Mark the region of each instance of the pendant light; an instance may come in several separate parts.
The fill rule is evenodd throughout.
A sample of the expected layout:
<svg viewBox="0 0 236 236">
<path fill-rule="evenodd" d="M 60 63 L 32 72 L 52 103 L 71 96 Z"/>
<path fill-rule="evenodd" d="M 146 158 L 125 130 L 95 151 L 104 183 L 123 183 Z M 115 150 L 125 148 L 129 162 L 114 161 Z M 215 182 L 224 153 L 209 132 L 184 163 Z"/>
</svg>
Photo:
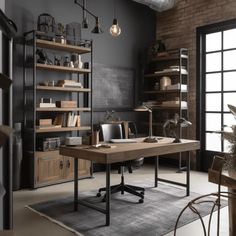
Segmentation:
<svg viewBox="0 0 236 236">
<path fill-rule="evenodd" d="M 112 26 L 110 28 L 110 34 L 114 37 L 116 37 L 120 35 L 121 33 L 121 29 L 118 24 L 118 21 L 116 17 L 116 0 L 114 0 L 114 17 Z"/>
</svg>

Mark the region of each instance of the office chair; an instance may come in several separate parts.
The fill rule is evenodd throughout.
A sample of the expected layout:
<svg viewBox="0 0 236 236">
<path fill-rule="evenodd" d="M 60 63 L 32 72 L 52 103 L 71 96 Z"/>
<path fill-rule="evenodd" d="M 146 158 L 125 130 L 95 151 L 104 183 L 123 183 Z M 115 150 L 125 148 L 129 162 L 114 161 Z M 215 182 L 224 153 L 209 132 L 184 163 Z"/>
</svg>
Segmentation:
<svg viewBox="0 0 236 236">
<path fill-rule="evenodd" d="M 116 192 L 121 192 L 121 194 L 124 194 L 124 192 L 128 192 L 129 193 L 137 196 L 140 197 L 139 202 L 139 203 L 143 203 L 144 199 L 144 195 L 145 189 L 141 187 L 130 185 L 125 184 L 124 181 L 124 168 L 127 167 L 130 174 L 131 172 L 132 174 L 132 162 L 134 161 L 127 161 L 118 163 L 117 164 L 120 170 L 121 176 L 121 182 L 120 184 L 111 186 L 111 194 L 118 193 Z M 120 124 L 101 124 L 100 127 L 100 131 L 103 141 L 108 142 L 112 139 L 121 139 L 124 137 L 123 132 L 122 125 Z M 102 191 L 106 191 L 105 187 L 98 189 L 97 197 L 100 197 Z M 105 201 L 106 197 L 104 194 L 103 201 Z"/>
</svg>

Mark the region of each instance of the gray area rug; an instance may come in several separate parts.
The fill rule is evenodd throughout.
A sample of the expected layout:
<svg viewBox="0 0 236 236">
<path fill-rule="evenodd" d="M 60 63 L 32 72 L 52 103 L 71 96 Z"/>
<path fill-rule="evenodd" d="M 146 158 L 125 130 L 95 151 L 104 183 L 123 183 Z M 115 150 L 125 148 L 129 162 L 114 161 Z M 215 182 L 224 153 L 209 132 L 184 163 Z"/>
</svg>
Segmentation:
<svg viewBox="0 0 236 236">
<path fill-rule="evenodd" d="M 200 194 L 191 193 L 189 197 L 185 197 L 185 189 L 182 189 L 160 183 L 158 188 L 146 188 L 145 195 L 145 199 L 143 204 L 138 204 L 138 197 L 125 193 L 124 195 L 118 194 L 112 195 L 111 208 L 111 224 L 109 227 L 105 226 L 105 215 L 83 206 L 79 205 L 78 212 L 73 212 L 73 197 L 64 198 L 46 202 L 39 203 L 28 206 L 28 208 L 46 217 L 56 223 L 80 235 L 93 236 L 144 236 L 161 236 L 173 230 L 179 213 L 188 202 Z M 82 192 L 82 198 L 85 198 L 89 202 L 95 203 L 100 206 L 105 206 L 105 203 L 101 202 L 101 198 L 95 197 L 97 192 L 96 191 Z M 179 223 L 180 227 L 197 219 L 197 217 L 188 209 L 182 217 Z M 210 213 L 210 204 L 204 204 L 201 208 L 201 214 L 204 216 Z M 222 206 L 226 206 L 227 202 L 222 200 Z M 136 185 L 144 185 L 136 183 Z"/>
</svg>

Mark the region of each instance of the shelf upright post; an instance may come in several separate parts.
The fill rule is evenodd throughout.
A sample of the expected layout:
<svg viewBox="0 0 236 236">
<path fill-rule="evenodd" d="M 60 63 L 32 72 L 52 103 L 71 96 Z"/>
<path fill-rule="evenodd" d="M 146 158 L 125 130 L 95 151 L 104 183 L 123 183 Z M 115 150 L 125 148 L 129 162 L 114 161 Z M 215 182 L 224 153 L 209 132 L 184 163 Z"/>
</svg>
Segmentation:
<svg viewBox="0 0 236 236">
<path fill-rule="evenodd" d="M 37 61 L 36 54 L 36 48 L 37 50 L 36 44 L 36 40 L 37 34 L 36 36 L 36 31 L 33 31 L 33 62 L 34 60 L 33 67 L 33 151 L 35 155 L 36 137 L 36 106 L 36 59 Z"/>
</svg>

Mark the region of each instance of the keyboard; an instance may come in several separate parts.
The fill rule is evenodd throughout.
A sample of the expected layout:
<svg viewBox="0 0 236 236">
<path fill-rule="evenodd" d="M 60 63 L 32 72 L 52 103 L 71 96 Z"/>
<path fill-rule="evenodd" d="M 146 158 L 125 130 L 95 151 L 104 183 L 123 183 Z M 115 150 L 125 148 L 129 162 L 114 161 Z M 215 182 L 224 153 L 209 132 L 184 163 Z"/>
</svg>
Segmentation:
<svg viewBox="0 0 236 236">
<path fill-rule="evenodd" d="M 135 143 L 138 141 L 134 139 L 111 139 L 110 142 L 113 143 Z"/>
</svg>

